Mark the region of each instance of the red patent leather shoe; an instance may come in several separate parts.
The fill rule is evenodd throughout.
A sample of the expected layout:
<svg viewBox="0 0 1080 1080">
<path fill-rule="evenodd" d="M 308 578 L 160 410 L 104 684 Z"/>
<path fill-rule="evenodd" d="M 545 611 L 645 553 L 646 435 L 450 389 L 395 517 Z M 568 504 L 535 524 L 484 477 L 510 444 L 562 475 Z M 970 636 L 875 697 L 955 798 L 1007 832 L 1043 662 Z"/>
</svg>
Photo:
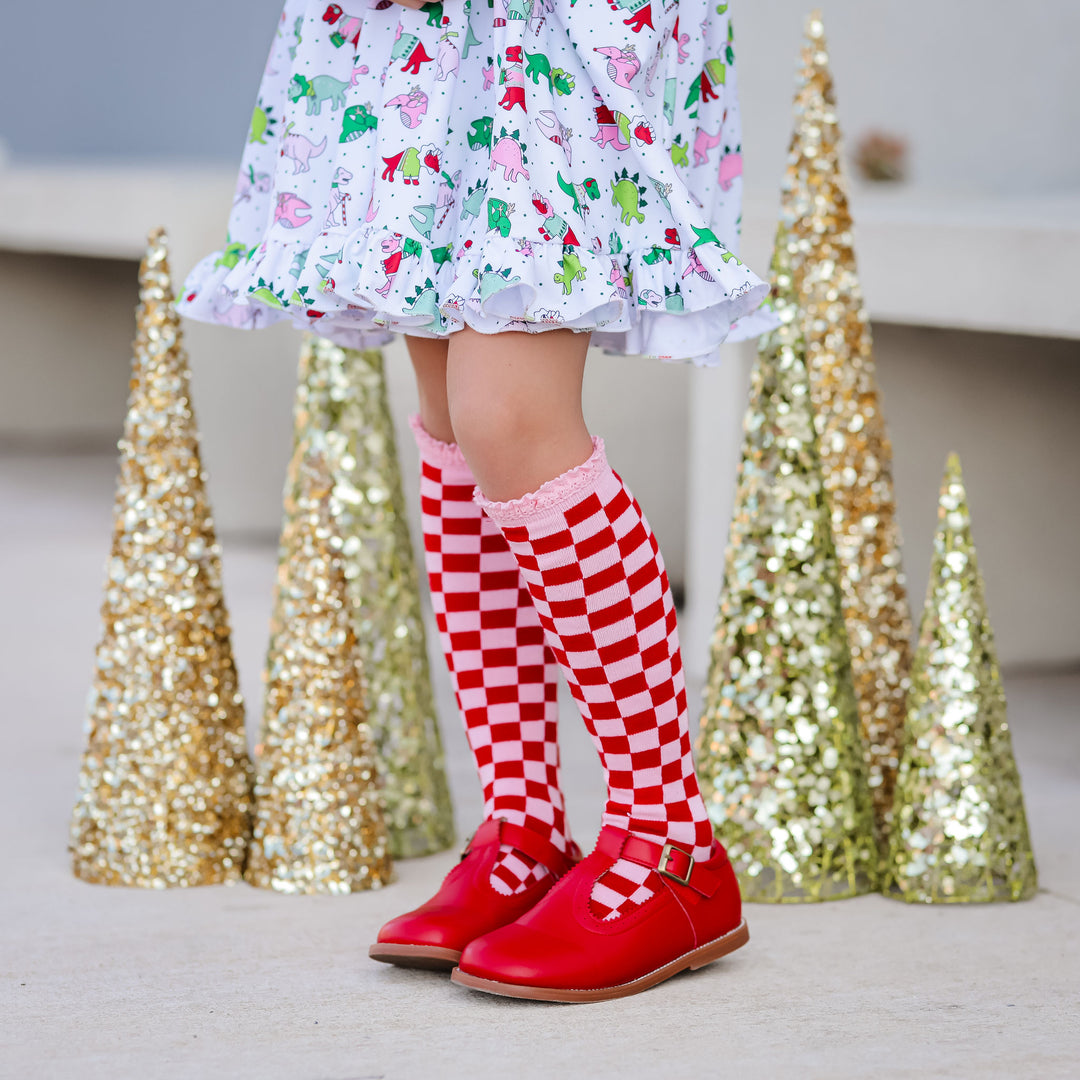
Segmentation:
<svg viewBox="0 0 1080 1080">
<path fill-rule="evenodd" d="M 514 923 L 477 938 L 465 948 L 452 980 L 469 988 L 512 997 L 565 1002 L 601 1001 L 641 992 L 683 970 L 699 968 L 743 946 L 749 938 L 736 877 L 722 846 L 715 841 L 709 861 L 695 861 L 688 853 L 671 844 L 659 845 L 612 827 L 603 828 L 595 851 L 563 878 L 543 900 Z M 620 857 L 657 871 L 649 881 L 656 894 L 639 907 L 607 922 L 594 916 L 589 899 L 595 882 Z"/>
<path fill-rule="evenodd" d="M 491 818 L 484 821 L 466 846 L 459 864 L 448 874 L 436 895 L 422 906 L 387 923 L 379 932 L 377 942 L 368 949 L 371 959 L 403 966 L 442 970 L 453 969 L 466 945 L 475 938 L 504 926 L 528 912 L 582 856 L 576 844 L 571 843 L 570 852 L 563 854 L 547 839 L 526 828 Z M 499 893 L 490 884 L 490 874 L 504 843 L 542 863 L 551 872 L 542 879 L 510 897 Z"/>
</svg>

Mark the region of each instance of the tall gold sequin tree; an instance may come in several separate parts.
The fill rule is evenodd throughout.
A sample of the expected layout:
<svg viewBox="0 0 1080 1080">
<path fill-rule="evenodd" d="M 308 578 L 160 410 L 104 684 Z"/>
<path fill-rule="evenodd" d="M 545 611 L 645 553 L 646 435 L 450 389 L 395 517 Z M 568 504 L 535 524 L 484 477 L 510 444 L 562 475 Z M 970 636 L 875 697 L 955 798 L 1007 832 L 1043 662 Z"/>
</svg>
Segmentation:
<svg viewBox="0 0 1080 1080">
<path fill-rule="evenodd" d="M 876 888 L 878 859 L 843 616 L 839 578 L 803 356 L 803 340 L 785 241 L 781 234 L 774 253 L 773 278 L 780 327 L 762 338 L 753 374 L 722 595 L 713 640 L 696 764 L 716 836 L 726 845 L 746 899 L 756 901 L 814 901 L 856 895 Z"/>
<path fill-rule="evenodd" d="M 345 893 L 383 885 L 392 875 L 376 762 L 366 718 L 362 667 L 347 594 L 341 541 L 330 509 L 331 478 L 324 439 L 314 432 L 309 440 L 296 446 L 290 465 L 286 524 L 282 535 L 263 723 L 258 749 L 254 830 L 245 877 L 251 884 L 291 893 Z"/>
<path fill-rule="evenodd" d="M 222 592 L 220 558 L 209 507 L 190 397 L 188 364 L 175 311 L 164 230 L 153 231 L 139 272 L 140 298 L 129 404 L 120 456 L 113 541 L 102 611 L 103 628 L 89 710 L 87 738 L 71 828 L 74 873 L 84 880 L 106 884 L 157 887 L 197 885 L 233 881 L 241 874 L 250 831 L 250 767 L 245 748 L 243 707 L 231 650 L 229 625 Z"/>
<path fill-rule="evenodd" d="M 821 15 L 817 10 L 808 19 L 794 108 L 795 124 L 783 187 L 781 216 L 802 316 L 808 369 L 826 488 L 830 503 L 860 722 L 866 749 L 879 841 L 883 845 L 887 837 L 910 664 L 911 621 L 903 572 L 892 476 L 892 451 L 882 411 L 873 358 L 871 330 L 856 269 L 852 220 L 847 198 L 835 97 Z"/>
<path fill-rule="evenodd" d="M 308 338 L 303 345 L 294 415 L 296 445 L 320 434 L 333 479 L 329 505 L 343 542 L 344 569 L 365 679 L 368 721 L 383 789 L 390 849 L 394 857 L 419 856 L 443 849 L 454 841 L 454 824 L 428 662 L 417 569 L 409 533 L 381 351 L 344 349 L 324 339 Z"/>
<path fill-rule="evenodd" d="M 896 796 L 894 824 L 886 870 L 886 891 L 912 902 L 969 902 L 1026 899 L 1037 891 L 1036 870 L 1029 837 L 1020 779 L 1013 755 L 1004 696 L 971 527 L 971 518 L 958 457 L 950 456 L 940 494 L 933 560 L 913 671 Z"/>
</svg>

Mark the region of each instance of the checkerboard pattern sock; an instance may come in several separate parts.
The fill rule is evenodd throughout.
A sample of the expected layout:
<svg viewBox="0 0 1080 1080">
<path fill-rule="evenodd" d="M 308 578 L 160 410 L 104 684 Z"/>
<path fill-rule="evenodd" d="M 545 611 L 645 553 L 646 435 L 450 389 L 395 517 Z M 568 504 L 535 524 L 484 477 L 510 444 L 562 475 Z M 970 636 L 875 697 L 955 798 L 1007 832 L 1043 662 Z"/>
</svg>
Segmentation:
<svg viewBox="0 0 1080 1080">
<path fill-rule="evenodd" d="M 709 857 L 713 836 L 692 761 L 685 686 L 672 596 L 656 540 L 633 497 L 606 461 L 602 440 L 595 439 L 593 455 L 586 462 L 522 499 L 497 504 L 477 496 L 486 513 L 500 526 L 517 560 L 557 659 L 566 676 L 606 771 L 608 794 L 602 821 L 651 841 L 675 843 L 702 860 Z M 592 908 L 600 919 L 616 918 L 656 892 L 655 872 L 620 859 L 593 887 Z"/>
<path fill-rule="evenodd" d="M 473 501 L 476 482 L 458 447 L 434 439 L 414 416 L 411 423 L 421 454 L 421 501 L 425 557 L 436 620 L 459 707 L 483 790 L 485 818 L 503 818 L 515 825 L 527 826 L 565 852 L 568 844 L 563 797 L 559 785 L 557 667 L 515 559 L 501 532 Z M 547 867 L 506 845 L 491 874 L 492 887 L 508 896 L 547 875 Z"/>
</svg>

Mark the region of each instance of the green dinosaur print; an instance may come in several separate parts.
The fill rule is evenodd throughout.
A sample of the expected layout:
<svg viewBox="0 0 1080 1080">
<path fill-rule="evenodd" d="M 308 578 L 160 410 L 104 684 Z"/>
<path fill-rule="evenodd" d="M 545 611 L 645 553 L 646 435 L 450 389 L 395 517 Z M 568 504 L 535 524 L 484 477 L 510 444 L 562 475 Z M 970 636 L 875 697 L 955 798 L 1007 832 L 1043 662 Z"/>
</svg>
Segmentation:
<svg viewBox="0 0 1080 1080">
<path fill-rule="evenodd" d="M 538 86 L 541 77 L 547 80 L 553 92 L 561 96 L 569 95 L 574 88 L 575 82 L 574 78 L 561 68 L 552 69 L 547 55 L 543 53 L 531 53 L 525 51 L 526 62 L 525 77 L 530 78 Z"/>
<path fill-rule="evenodd" d="M 323 102 L 330 101 L 332 111 L 345 106 L 346 94 L 350 84 L 326 74 L 315 75 L 311 80 L 300 74 L 295 74 L 289 85 L 289 97 L 295 104 L 302 98 L 307 98 L 306 111 L 308 116 L 320 115 Z"/>
<path fill-rule="evenodd" d="M 486 194 L 487 181 L 483 181 L 474 188 L 469 188 L 465 198 L 462 203 L 462 210 L 461 219 L 468 217 L 478 217 Z"/>
<path fill-rule="evenodd" d="M 439 309 L 437 291 L 431 279 L 427 277 L 423 286 L 418 285 L 414 287 L 414 294 L 403 299 L 410 309 L 410 314 L 427 314 L 429 318 L 428 326 L 442 326 L 444 320 Z"/>
<path fill-rule="evenodd" d="M 599 186 L 595 178 L 589 177 L 581 184 L 566 180 L 561 173 L 557 171 L 557 181 L 561 189 L 570 196 L 573 202 L 573 209 L 576 214 L 581 215 L 583 202 L 587 200 L 595 200 L 600 198 Z"/>
<path fill-rule="evenodd" d="M 474 33 L 470 23 L 466 24 L 466 38 L 463 44 L 461 56 L 462 59 L 467 59 L 471 48 L 481 44 L 480 40 Z"/>
<path fill-rule="evenodd" d="M 260 276 L 257 287 L 248 289 L 250 298 L 261 302 L 269 306 L 284 310 L 289 306 L 284 297 L 284 289 L 274 292 L 272 282 L 267 283 Z"/>
<path fill-rule="evenodd" d="M 487 218 L 489 230 L 497 230 L 503 238 L 508 238 L 512 227 L 510 215 L 511 208 L 503 199 L 489 198 L 487 202 Z"/>
<path fill-rule="evenodd" d="M 271 115 L 274 107 L 270 106 L 265 109 L 258 104 L 254 110 L 251 122 L 248 143 L 266 145 L 266 134 L 273 134 L 272 130 L 278 121 Z"/>
<path fill-rule="evenodd" d="M 684 303 L 679 284 L 676 283 L 673 291 L 665 285 L 665 290 L 664 307 L 669 312 L 676 313 L 680 313 L 684 311 Z"/>
<path fill-rule="evenodd" d="M 243 242 L 230 242 L 227 235 L 227 243 L 221 254 L 213 264 L 214 268 L 225 267 L 231 270 L 238 265 L 240 261 L 246 257 L 248 249 Z"/>
<path fill-rule="evenodd" d="M 652 265 L 664 259 L 669 265 L 672 261 L 672 254 L 670 249 L 653 244 L 649 251 L 642 257 L 642 261 L 648 265 Z"/>
<path fill-rule="evenodd" d="M 645 189 L 637 184 L 638 174 L 634 174 L 633 178 L 628 177 L 626 167 L 618 177 L 611 182 L 612 192 L 612 205 L 618 205 L 621 209 L 620 220 L 622 224 L 628 225 L 635 220 L 640 223 L 644 221 L 644 215 L 640 211 L 640 207 L 646 205 L 645 199 L 641 198 Z"/>
<path fill-rule="evenodd" d="M 563 247 L 562 266 L 562 273 L 553 275 L 553 281 L 558 284 L 562 283 L 564 295 L 570 295 L 572 291 L 572 284 L 574 280 L 585 281 L 586 271 L 572 246 L 566 245 Z"/>
<path fill-rule="evenodd" d="M 486 263 L 483 270 L 473 270 L 473 274 L 478 280 L 481 301 L 486 300 L 495 293 L 520 281 L 520 276 L 511 276 L 511 268 L 504 268 L 498 271 L 494 270 L 490 263 Z"/>
<path fill-rule="evenodd" d="M 617 254 L 622 252 L 623 248 L 623 244 L 621 238 L 616 230 L 612 230 L 609 237 L 609 254 Z"/>
<path fill-rule="evenodd" d="M 426 26 L 441 27 L 443 14 L 443 3 L 439 0 L 430 0 L 422 9 L 427 15 Z"/>
<path fill-rule="evenodd" d="M 446 245 L 429 249 L 429 252 L 435 266 L 440 266 L 450 261 L 452 256 L 453 244 L 446 244 Z"/>
<path fill-rule="evenodd" d="M 483 116 L 472 121 L 470 130 L 467 134 L 467 139 L 470 149 L 476 150 L 490 147 L 492 139 L 493 117 Z"/>
<path fill-rule="evenodd" d="M 506 7 L 507 17 L 507 21 L 522 21 L 527 19 L 531 10 L 531 3 L 526 0 L 508 0 Z"/>
<path fill-rule="evenodd" d="M 675 137 L 670 149 L 670 156 L 673 164 L 677 167 L 687 166 L 689 162 L 688 154 L 689 150 L 688 145 L 683 143 L 681 133 Z"/>
<path fill-rule="evenodd" d="M 706 243 L 713 243 L 722 246 L 721 242 L 710 227 L 699 228 L 697 225 L 691 226 L 695 234 L 696 238 L 691 246 L 696 247 L 701 244 Z"/>
<path fill-rule="evenodd" d="M 342 130 L 339 139 L 339 143 L 351 142 L 359 138 L 368 131 L 373 130 L 377 127 L 378 119 L 371 111 L 371 102 L 360 105 L 353 105 L 346 109 L 343 115 Z"/>
</svg>

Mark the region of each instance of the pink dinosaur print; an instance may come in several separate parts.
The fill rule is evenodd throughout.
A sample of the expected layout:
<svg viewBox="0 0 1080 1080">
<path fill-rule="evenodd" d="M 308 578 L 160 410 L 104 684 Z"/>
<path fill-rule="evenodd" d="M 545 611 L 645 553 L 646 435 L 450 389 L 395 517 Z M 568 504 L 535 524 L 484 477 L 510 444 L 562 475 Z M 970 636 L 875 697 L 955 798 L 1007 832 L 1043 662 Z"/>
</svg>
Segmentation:
<svg viewBox="0 0 1080 1080">
<path fill-rule="evenodd" d="M 682 64 L 690 57 L 686 47 L 690 39 L 689 33 L 680 34 L 679 29 L 679 17 L 677 16 L 673 27 L 672 38 L 676 43 L 678 52 L 678 63 Z"/>
<path fill-rule="evenodd" d="M 730 190 L 735 179 L 741 176 L 743 171 L 742 152 L 736 151 L 723 156 L 720 161 L 718 176 L 718 184 L 724 192 Z"/>
<path fill-rule="evenodd" d="M 624 49 L 615 45 L 594 48 L 594 51 L 608 57 L 607 74 L 615 84 L 621 87 L 630 88 L 632 80 L 640 71 L 641 63 L 636 53 L 635 45 L 632 43 Z"/>
<path fill-rule="evenodd" d="M 715 280 L 701 261 L 695 248 L 691 247 L 687 251 L 688 257 L 688 264 L 682 275 L 683 279 L 692 273 L 696 274 L 706 281 L 712 282 Z"/>
<path fill-rule="evenodd" d="M 698 128 L 693 146 L 694 166 L 698 166 L 707 163 L 709 151 L 721 142 L 721 129 L 714 135 L 709 135 L 704 129 Z"/>
<path fill-rule="evenodd" d="M 359 65 L 353 69 L 350 83 L 350 87 L 354 87 L 358 85 L 360 76 L 370 73 L 368 65 Z"/>
<path fill-rule="evenodd" d="M 563 150 L 568 166 L 572 167 L 572 148 L 570 140 L 573 129 L 563 126 L 553 110 L 541 110 L 535 121 L 548 140 L 560 146 Z"/>
<path fill-rule="evenodd" d="M 494 83 L 494 66 L 493 64 L 481 69 L 483 77 L 483 90 L 485 91 L 490 90 Z"/>
<path fill-rule="evenodd" d="M 402 247 L 402 233 L 393 233 L 381 242 L 381 249 L 387 256 L 382 262 L 383 271 L 387 279 L 383 286 L 375 290 L 380 295 L 386 298 L 400 267 L 403 258 Z"/>
<path fill-rule="evenodd" d="M 437 73 L 436 77 L 437 81 L 444 81 L 452 75 L 456 76 L 459 69 L 460 54 L 458 48 L 451 39 L 458 36 L 457 31 L 446 31 L 439 39 L 436 61 Z"/>
<path fill-rule="evenodd" d="M 495 142 L 490 155 L 490 171 L 494 171 L 498 167 L 502 167 L 504 171 L 503 176 L 504 180 L 516 183 L 519 176 L 530 178 L 529 172 L 524 168 L 521 144 L 511 136 L 504 136 Z"/>
<path fill-rule="evenodd" d="M 255 173 L 250 165 L 247 172 L 242 172 L 239 177 L 234 200 L 234 207 L 237 203 L 250 201 L 253 192 L 264 193 L 270 191 L 272 178 L 270 173 Z"/>
<path fill-rule="evenodd" d="M 284 192 L 278 192 L 274 213 L 274 222 L 278 223 L 287 228 L 299 228 L 311 220 L 311 215 L 304 212 L 311 210 L 311 205 L 294 193 Z"/>
<path fill-rule="evenodd" d="M 329 24 L 334 28 L 330 38 L 335 47 L 340 47 L 347 42 L 357 49 L 363 23 L 362 16 L 347 15 L 339 4 L 329 4 L 322 17 L 323 22 Z"/>
<path fill-rule="evenodd" d="M 427 94 L 417 86 L 413 86 L 408 94 L 397 95 L 385 103 L 386 108 L 399 107 L 399 117 L 403 126 L 409 129 L 414 129 L 419 125 L 428 108 L 429 99 Z"/>
<path fill-rule="evenodd" d="M 324 222 L 324 229 L 338 226 L 344 227 L 348 225 L 346 213 L 347 204 L 352 196 L 345 190 L 353 177 L 353 173 L 340 166 L 335 169 L 334 178 L 331 185 L 331 200 L 328 214 Z"/>
<path fill-rule="evenodd" d="M 293 175 L 310 170 L 310 159 L 321 155 L 325 152 L 327 145 L 326 135 L 318 145 L 314 143 L 302 134 L 292 132 L 290 124 L 282 141 L 281 156 L 293 159 Z"/>
<path fill-rule="evenodd" d="M 630 298 L 630 292 L 626 280 L 623 268 L 617 259 L 612 259 L 611 266 L 612 268 L 609 277 L 609 282 L 614 288 L 617 296 L 626 299 Z"/>
</svg>

